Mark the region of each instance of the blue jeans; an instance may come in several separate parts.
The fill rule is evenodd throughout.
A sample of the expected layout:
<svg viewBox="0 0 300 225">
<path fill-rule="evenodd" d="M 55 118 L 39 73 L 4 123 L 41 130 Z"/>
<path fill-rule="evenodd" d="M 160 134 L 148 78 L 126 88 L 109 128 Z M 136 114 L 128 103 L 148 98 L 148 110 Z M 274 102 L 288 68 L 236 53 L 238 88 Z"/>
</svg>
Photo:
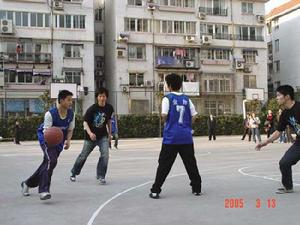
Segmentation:
<svg viewBox="0 0 300 225">
<path fill-rule="evenodd" d="M 101 154 L 100 155 L 97 167 L 96 176 L 97 174 L 97 179 L 101 178 L 105 178 L 107 170 L 109 158 L 109 145 L 108 138 L 106 137 L 102 137 L 101 139 L 94 141 L 86 140 L 85 139 L 83 148 L 81 152 L 77 158 L 73 167 L 71 171 L 72 175 L 79 175 L 85 163 L 87 158 L 96 146 L 98 146 Z"/>
<path fill-rule="evenodd" d="M 257 137 L 259 142 L 261 142 L 261 138 L 259 128 L 252 128 L 251 131 L 252 129 L 253 141 L 256 142 L 256 135 Z"/>
<path fill-rule="evenodd" d="M 286 133 L 287 132 L 283 131 L 280 136 L 280 143 L 286 143 L 287 139 L 286 141 Z"/>
</svg>

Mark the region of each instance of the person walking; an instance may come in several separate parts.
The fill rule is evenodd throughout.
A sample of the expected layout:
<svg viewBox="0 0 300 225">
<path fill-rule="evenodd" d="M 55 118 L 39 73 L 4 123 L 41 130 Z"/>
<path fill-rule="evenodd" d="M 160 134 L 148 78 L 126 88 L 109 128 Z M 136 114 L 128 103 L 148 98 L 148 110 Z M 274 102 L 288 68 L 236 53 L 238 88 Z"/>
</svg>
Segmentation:
<svg viewBox="0 0 300 225">
<path fill-rule="evenodd" d="M 243 122 L 244 130 L 244 132 L 241 140 L 244 140 L 246 136 L 247 134 L 248 136 L 249 143 L 251 140 L 251 131 L 249 122 L 250 118 L 250 115 L 248 114 L 247 113 L 246 117 Z"/>
<path fill-rule="evenodd" d="M 266 123 L 267 121 L 265 128 L 266 128 L 267 138 L 271 137 L 270 136 L 274 131 L 275 122 L 275 118 L 273 114 L 272 110 L 268 110 L 268 113 L 266 119 Z"/>
<path fill-rule="evenodd" d="M 96 172 L 96 177 L 100 184 L 106 184 L 106 179 L 105 179 L 107 171 L 109 158 L 109 146 L 111 142 L 111 118 L 114 111 L 113 107 L 107 103 L 108 93 L 108 89 L 101 87 L 96 95 L 97 103 L 89 107 L 86 112 L 84 116 L 84 134 L 85 132 L 84 140 L 84 144 L 81 152 L 78 156 L 75 162 L 71 171 L 70 180 L 75 183 L 76 179 L 76 176 L 79 175 L 88 157 L 95 147 L 98 146 L 101 153 L 98 162 Z"/>
<path fill-rule="evenodd" d="M 114 145 L 115 149 L 118 149 L 118 142 L 119 138 L 118 133 L 118 122 L 117 115 L 114 113 L 112 116 L 111 120 L 112 134 L 112 138 L 114 141 Z M 111 146 L 110 147 L 111 149 Z"/>
<path fill-rule="evenodd" d="M 21 128 L 20 124 L 18 120 L 16 120 L 15 123 L 15 144 L 21 145 L 19 144 L 21 144 L 20 142 L 20 138 Z"/>
</svg>

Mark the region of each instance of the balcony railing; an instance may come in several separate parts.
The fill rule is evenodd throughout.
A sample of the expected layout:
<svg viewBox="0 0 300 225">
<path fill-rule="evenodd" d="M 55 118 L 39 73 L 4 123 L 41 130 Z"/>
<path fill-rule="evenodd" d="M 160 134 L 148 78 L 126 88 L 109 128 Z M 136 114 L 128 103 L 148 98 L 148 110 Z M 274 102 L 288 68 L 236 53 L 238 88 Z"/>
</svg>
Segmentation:
<svg viewBox="0 0 300 225">
<path fill-rule="evenodd" d="M 233 35 L 231 34 L 223 34 L 219 33 L 215 34 L 203 33 L 201 35 L 201 39 L 203 35 L 207 35 L 212 36 L 213 39 L 228 40 L 233 40 Z"/>
<path fill-rule="evenodd" d="M 51 54 L 49 53 L 18 53 L 20 54 L 14 53 L 3 53 L 8 56 L 6 59 L 6 61 L 13 63 L 18 62 L 37 63 L 50 63 L 51 61 Z"/>
<path fill-rule="evenodd" d="M 192 69 L 199 68 L 199 64 L 198 61 L 200 61 L 195 59 L 190 59 L 184 58 L 178 59 L 174 57 L 168 56 L 160 56 L 156 57 L 156 67 L 159 68 L 181 68 Z"/>
<path fill-rule="evenodd" d="M 234 35 L 234 39 L 236 40 L 249 41 L 264 41 L 264 37 L 262 36 L 257 36 L 259 35 L 253 36 L 245 36 L 238 34 L 236 35 Z"/>
<path fill-rule="evenodd" d="M 223 16 L 227 16 L 227 11 L 228 11 L 227 9 L 223 9 L 218 7 L 211 8 L 207 7 L 199 7 L 199 12 L 200 12 L 204 13 L 208 15 Z"/>
</svg>

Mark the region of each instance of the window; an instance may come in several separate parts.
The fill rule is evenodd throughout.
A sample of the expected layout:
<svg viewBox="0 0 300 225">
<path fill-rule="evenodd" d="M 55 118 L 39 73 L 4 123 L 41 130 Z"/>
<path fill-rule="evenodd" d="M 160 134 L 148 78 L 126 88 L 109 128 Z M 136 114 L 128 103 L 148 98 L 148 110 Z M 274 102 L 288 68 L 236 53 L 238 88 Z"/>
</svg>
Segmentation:
<svg viewBox="0 0 300 225">
<path fill-rule="evenodd" d="M 275 42 L 275 52 L 279 52 L 279 39 L 276 39 Z"/>
<path fill-rule="evenodd" d="M 253 14 L 253 3 L 251 2 L 242 2 L 242 13 L 245 14 Z"/>
<path fill-rule="evenodd" d="M 17 75 L 18 81 L 16 82 L 21 83 L 33 83 L 32 74 L 31 72 L 18 72 Z"/>
<path fill-rule="evenodd" d="M 268 54 L 272 54 L 273 52 L 272 46 L 272 42 L 269 42 L 268 45 Z"/>
<path fill-rule="evenodd" d="M 211 49 L 207 49 L 209 50 L 201 50 L 200 55 L 201 59 L 208 59 L 215 60 L 213 59 L 220 60 L 230 60 L 231 51 L 226 49 L 215 49 L 217 50 Z"/>
<path fill-rule="evenodd" d="M 66 28 L 71 28 L 71 15 L 67 15 L 65 16 Z"/>
<path fill-rule="evenodd" d="M 207 34 L 211 35 L 216 39 L 230 39 L 229 33 L 229 29 L 228 25 L 214 24 L 212 24 L 200 23 L 200 33 L 203 34 Z"/>
<path fill-rule="evenodd" d="M 246 63 L 256 63 L 256 59 L 257 51 L 243 51 L 243 58 L 244 58 Z"/>
<path fill-rule="evenodd" d="M 203 89 L 206 92 L 229 92 L 232 90 L 231 85 L 232 87 L 232 82 L 231 78 L 227 75 L 217 74 L 213 74 L 209 75 L 204 75 Z"/>
<path fill-rule="evenodd" d="M 80 58 L 81 56 L 80 52 L 81 46 L 82 45 L 77 45 L 65 44 L 64 47 L 65 53 L 64 57 L 76 58 Z"/>
<path fill-rule="evenodd" d="M 98 32 L 96 32 L 95 35 L 95 44 L 98 45 L 102 45 L 103 43 L 103 34 Z"/>
<path fill-rule="evenodd" d="M 172 21 L 162 21 L 162 33 L 173 33 L 173 28 Z"/>
<path fill-rule="evenodd" d="M 182 21 L 174 21 L 174 33 L 176 33 L 183 34 L 184 32 L 184 22 Z"/>
<path fill-rule="evenodd" d="M 80 16 L 80 27 L 81 29 L 85 29 L 85 16 Z"/>
<path fill-rule="evenodd" d="M 145 49 L 145 45 L 129 45 L 128 48 L 129 53 L 128 56 L 129 54 L 129 59 L 140 60 L 142 60 L 146 58 Z"/>
<path fill-rule="evenodd" d="M 278 60 L 276 61 L 275 62 L 276 68 L 276 72 L 280 72 L 280 61 Z"/>
<path fill-rule="evenodd" d="M 104 64 L 103 59 L 104 61 L 103 57 L 97 56 L 95 58 L 96 63 L 95 61 L 96 68 L 101 69 L 103 68 L 103 62 Z"/>
<path fill-rule="evenodd" d="M 249 41 L 247 40 L 254 41 L 262 41 L 264 40 L 262 34 L 262 27 L 255 27 L 239 26 L 237 30 L 239 40 L 244 40 Z"/>
<path fill-rule="evenodd" d="M 142 73 L 129 73 L 129 85 L 132 86 L 143 86 L 144 84 L 144 74 Z"/>
<path fill-rule="evenodd" d="M 67 72 L 66 70 L 65 75 L 65 82 L 68 83 L 77 83 L 75 84 L 80 85 L 81 83 L 81 72 L 77 71 L 69 71 Z"/>
<path fill-rule="evenodd" d="M 274 19 L 273 24 L 273 25 L 276 31 L 277 30 L 279 29 L 279 19 L 277 18 L 278 19 Z"/>
<path fill-rule="evenodd" d="M 128 0 L 128 5 L 141 6 L 142 6 L 142 0 Z"/>
<path fill-rule="evenodd" d="M 75 16 L 77 15 L 73 16 L 73 28 L 75 28 L 76 29 L 80 27 L 79 24 L 79 16 Z"/>
<path fill-rule="evenodd" d="M 196 22 L 177 21 L 167 21 L 164 20 L 160 21 L 156 21 L 155 24 L 156 25 L 155 30 L 158 33 L 166 33 L 185 34 L 196 34 Z"/>
<path fill-rule="evenodd" d="M 49 25 L 50 15 L 49 14 L 45 14 L 45 27 L 49 27 Z"/>
<path fill-rule="evenodd" d="M 59 15 L 59 26 L 60 28 L 64 28 L 65 26 L 65 16 L 63 15 Z"/>
<path fill-rule="evenodd" d="M 140 32 L 151 32 L 151 26 L 149 26 L 149 20 L 147 19 L 128 18 L 127 18 L 126 17 L 124 22 L 125 26 L 125 31 Z"/>
<path fill-rule="evenodd" d="M 256 76 L 254 75 L 244 75 L 244 88 L 255 88 L 257 87 L 256 82 Z"/>
<path fill-rule="evenodd" d="M 16 12 L 16 26 L 21 26 L 22 24 L 22 13 L 20 12 Z"/>
<path fill-rule="evenodd" d="M 95 10 L 95 21 L 102 21 L 102 15 L 103 9 L 101 8 L 99 8 Z"/>
<path fill-rule="evenodd" d="M 32 27 L 36 27 L 37 25 L 37 14 L 35 13 L 31 13 L 30 16 L 30 20 L 31 18 L 30 22 L 30 26 Z"/>
<path fill-rule="evenodd" d="M 23 26 L 27 27 L 28 25 L 28 13 L 24 12 L 22 12 L 22 26 Z"/>
</svg>

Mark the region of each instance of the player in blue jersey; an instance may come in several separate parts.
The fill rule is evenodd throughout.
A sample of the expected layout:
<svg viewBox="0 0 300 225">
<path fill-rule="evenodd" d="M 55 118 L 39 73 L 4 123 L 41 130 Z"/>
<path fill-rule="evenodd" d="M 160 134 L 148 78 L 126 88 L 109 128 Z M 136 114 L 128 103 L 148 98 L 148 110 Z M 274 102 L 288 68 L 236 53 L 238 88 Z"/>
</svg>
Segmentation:
<svg viewBox="0 0 300 225">
<path fill-rule="evenodd" d="M 21 183 L 22 189 L 22 194 L 25 196 L 29 196 L 29 188 L 39 187 L 40 199 L 42 200 L 46 200 L 51 198 L 50 189 L 51 178 L 53 171 L 56 166 L 58 157 L 63 149 L 67 150 L 70 146 L 70 141 L 72 137 L 74 126 L 75 128 L 75 119 L 74 114 L 71 108 L 72 102 L 72 98 L 73 94 L 67 90 L 63 90 L 59 92 L 58 97 L 57 107 L 51 109 L 45 113 L 44 122 L 40 126 L 37 133 L 38 139 L 42 150 L 44 155 L 43 161 L 42 163 L 33 175 L 26 180 Z M 64 136 L 63 141 L 59 145 L 49 148 L 44 138 L 44 130 L 53 126 L 61 128 Z"/>
<path fill-rule="evenodd" d="M 182 80 L 180 76 L 176 74 L 168 74 L 165 79 L 170 93 L 163 98 L 162 103 L 162 117 L 165 124 L 164 128 L 162 146 L 158 162 L 159 164 L 157 169 L 155 181 L 151 189 L 150 197 L 158 200 L 161 188 L 166 178 L 169 173 L 178 153 L 181 157 L 191 182 L 192 192 L 195 195 L 201 195 L 201 177 L 198 170 L 196 160 L 194 153 L 194 148 L 192 134 L 192 123 L 197 113 L 193 104 L 189 98 L 183 94 L 178 92 L 182 85 Z"/>
</svg>

